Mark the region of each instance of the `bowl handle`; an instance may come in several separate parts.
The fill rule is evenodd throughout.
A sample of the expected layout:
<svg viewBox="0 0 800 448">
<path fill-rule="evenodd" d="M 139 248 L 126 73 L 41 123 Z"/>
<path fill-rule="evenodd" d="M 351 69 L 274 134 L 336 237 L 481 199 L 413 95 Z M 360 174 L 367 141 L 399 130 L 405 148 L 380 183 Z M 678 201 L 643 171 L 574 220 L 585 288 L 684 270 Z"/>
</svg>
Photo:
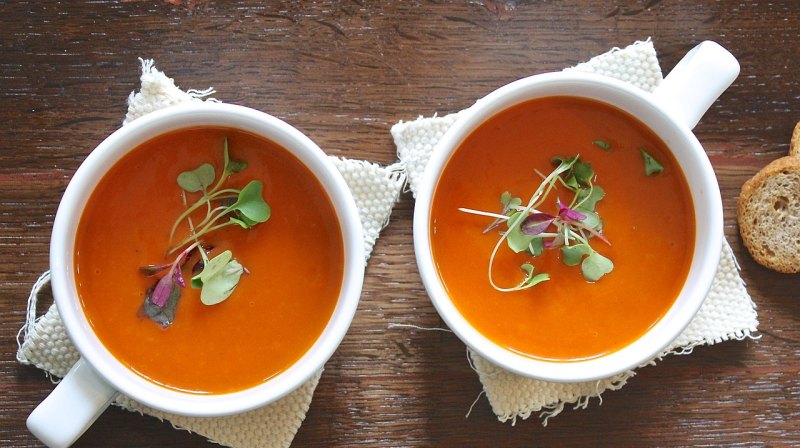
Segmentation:
<svg viewBox="0 0 800 448">
<path fill-rule="evenodd" d="M 87 363 L 81 358 L 72 368 L 45 400 L 37 406 L 27 419 L 27 428 L 46 445 L 52 448 L 68 447 L 82 435 L 110 404 L 118 392 L 109 384 Z"/>
<path fill-rule="evenodd" d="M 668 75 L 654 92 L 655 100 L 668 111 L 677 122 L 685 124 L 689 129 L 693 129 L 699 120 L 718 97 L 731 85 L 738 75 L 740 70 L 739 63 L 733 55 L 714 41 L 704 41 L 695 47 L 684 56 Z"/>
</svg>

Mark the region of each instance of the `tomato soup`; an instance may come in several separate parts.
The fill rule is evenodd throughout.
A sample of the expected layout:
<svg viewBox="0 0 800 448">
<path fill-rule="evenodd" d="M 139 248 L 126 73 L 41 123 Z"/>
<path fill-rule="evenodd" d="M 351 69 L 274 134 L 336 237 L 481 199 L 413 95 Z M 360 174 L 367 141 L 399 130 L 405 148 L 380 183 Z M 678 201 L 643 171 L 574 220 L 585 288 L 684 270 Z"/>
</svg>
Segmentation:
<svg viewBox="0 0 800 448">
<path fill-rule="evenodd" d="M 590 359 L 615 351 L 633 342 L 661 319 L 674 302 L 687 276 L 694 247 L 695 220 L 692 200 L 685 177 L 664 142 L 637 119 L 610 105 L 574 97 L 553 97 L 528 101 L 503 111 L 481 125 L 455 151 L 443 170 L 432 200 L 430 230 L 433 258 L 447 293 L 461 314 L 484 336 L 508 350 L 537 359 L 565 361 Z M 526 203 L 546 175 L 554 170 L 551 158 L 578 156 L 593 167 L 597 183 L 607 192 L 595 210 L 603 220 L 602 233 L 611 245 L 592 237 L 591 246 L 614 262 L 613 270 L 594 283 L 584 280 L 579 266 L 565 266 L 560 249 L 546 249 L 538 258 L 524 252 L 514 253 L 504 241 L 494 258 L 492 272 L 497 284 L 515 285 L 524 275 L 519 266 L 529 261 L 536 273 L 545 272 L 551 279 L 523 291 L 501 292 L 490 286 L 488 275 L 489 260 L 505 226 L 482 233 L 492 219 L 459 211 L 460 207 L 501 213 L 500 197 L 506 190 Z M 555 199 L 571 199 L 571 193 L 561 186 L 541 208 L 544 213 L 557 214 Z M 663 165 L 663 172 L 647 176 L 641 148 Z"/>
<path fill-rule="evenodd" d="M 333 205 L 319 181 L 295 156 L 273 142 L 239 130 L 211 127 L 183 129 L 159 136 L 139 146 L 114 165 L 92 193 L 78 226 L 74 256 L 76 282 L 83 309 L 97 337 L 121 363 L 153 382 L 172 389 L 199 394 L 218 394 L 242 390 L 262 383 L 293 365 L 314 343 L 326 327 L 335 307 L 342 286 L 344 253 L 341 231 Z M 147 291 L 159 277 L 145 277 L 139 267 L 156 263 L 171 263 L 176 254 L 166 257 L 172 225 L 186 208 L 176 176 L 210 162 L 219 178 L 223 165 L 223 143 L 227 137 L 231 159 L 247 162 L 247 168 L 230 176 L 224 187 L 242 189 L 249 180 L 258 179 L 263 183 L 263 198 L 271 207 L 270 219 L 247 230 L 237 225 L 225 227 L 202 239 L 204 244 L 212 245 L 211 256 L 229 249 L 246 270 L 232 294 L 224 302 L 204 306 L 197 291 L 188 285 L 197 256 L 190 258 L 183 270 L 187 284 L 178 303 L 174 322 L 167 329 L 139 313 Z M 195 224 L 206 214 L 204 207 L 196 212 Z M 186 235 L 186 225 L 179 228 L 177 234 Z"/>
</svg>

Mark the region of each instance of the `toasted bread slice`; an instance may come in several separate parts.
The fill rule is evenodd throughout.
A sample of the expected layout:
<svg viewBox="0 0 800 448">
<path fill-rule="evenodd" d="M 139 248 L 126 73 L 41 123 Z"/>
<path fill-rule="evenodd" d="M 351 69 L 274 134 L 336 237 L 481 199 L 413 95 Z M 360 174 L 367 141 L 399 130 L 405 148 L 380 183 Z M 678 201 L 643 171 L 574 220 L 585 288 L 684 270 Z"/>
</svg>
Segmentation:
<svg viewBox="0 0 800 448">
<path fill-rule="evenodd" d="M 795 127 L 790 141 L 789 152 L 789 156 L 800 157 L 800 122 L 798 122 Z"/>
<path fill-rule="evenodd" d="M 739 230 L 745 245 L 755 260 L 764 266 L 783 273 L 793 273 L 800 272 L 800 157 L 788 156 L 771 162 L 743 185 L 738 205 L 738 214 Z"/>
</svg>

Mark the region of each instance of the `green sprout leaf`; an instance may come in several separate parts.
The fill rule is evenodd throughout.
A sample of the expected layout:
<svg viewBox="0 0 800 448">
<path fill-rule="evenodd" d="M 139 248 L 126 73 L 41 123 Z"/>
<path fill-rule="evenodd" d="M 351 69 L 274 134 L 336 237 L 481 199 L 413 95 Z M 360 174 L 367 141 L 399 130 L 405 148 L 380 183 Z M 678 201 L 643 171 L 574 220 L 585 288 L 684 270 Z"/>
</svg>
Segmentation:
<svg viewBox="0 0 800 448">
<path fill-rule="evenodd" d="M 593 251 L 588 244 L 579 244 L 571 246 L 566 246 L 562 248 L 562 260 L 565 265 L 570 266 L 575 266 L 579 264 L 584 256 L 591 254 Z"/>
<path fill-rule="evenodd" d="M 582 185 L 590 185 L 591 182 L 594 176 L 594 172 L 590 164 L 579 160 L 572 166 L 572 171 L 573 175 L 578 183 Z"/>
<path fill-rule="evenodd" d="M 589 211 L 594 211 L 597 203 L 599 201 L 605 196 L 605 190 L 601 187 L 597 185 L 593 185 L 589 188 L 580 189 L 577 193 L 576 200 L 576 209 L 582 212 Z"/>
<path fill-rule="evenodd" d="M 224 163 L 223 170 L 224 176 L 240 172 L 247 167 L 247 163 L 243 161 L 238 161 L 234 160 L 229 157 L 227 137 L 224 141 Z"/>
<path fill-rule="evenodd" d="M 539 256 L 543 253 L 544 249 L 544 240 L 541 238 L 535 238 L 529 243 L 528 251 L 531 255 L 535 257 Z"/>
<path fill-rule="evenodd" d="M 204 265 L 203 270 L 191 279 L 191 286 L 194 288 L 200 288 L 213 276 L 223 269 L 226 264 L 232 259 L 232 253 L 230 250 L 226 250 L 209 260 Z"/>
<path fill-rule="evenodd" d="M 245 229 L 249 229 L 258 223 L 247 218 L 243 216 L 239 216 L 237 217 L 230 217 L 228 222 L 236 224 Z"/>
<path fill-rule="evenodd" d="M 526 235 L 521 232 L 519 222 L 528 216 L 524 213 L 518 212 L 512 215 L 506 222 L 509 229 L 507 232 L 507 244 L 515 253 L 519 253 L 528 249 L 530 244 L 537 237 L 534 235 Z"/>
<path fill-rule="evenodd" d="M 204 264 L 203 270 L 192 278 L 191 283 L 192 287 L 197 288 L 201 288 L 201 302 L 207 305 L 213 305 L 221 302 L 228 298 L 238 284 L 241 275 L 244 271 L 243 266 L 232 258 L 232 251 L 226 250 Z"/>
<path fill-rule="evenodd" d="M 604 150 L 605 151 L 610 151 L 611 147 L 611 145 L 607 142 L 603 140 L 597 139 L 592 142 L 594 145 Z"/>
<path fill-rule="evenodd" d="M 202 191 L 207 189 L 215 181 L 215 172 L 213 166 L 208 163 L 204 163 L 194 170 L 183 172 L 178 175 L 177 180 L 178 185 L 184 190 L 191 193 Z"/>
<path fill-rule="evenodd" d="M 587 256 L 581 265 L 581 270 L 584 278 L 590 282 L 595 282 L 613 270 L 614 266 L 611 260 L 594 251 Z"/>
<path fill-rule="evenodd" d="M 645 170 L 646 177 L 663 172 L 664 169 L 662 165 L 654 158 L 643 149 L 640 148 L 640 151 L 644 160 Z"/>
<path fill-rule="evenodd" d="M 578 181 L 575 176 L 571 176 L 565 181 L 565 185 L 569 188 L 574 191 L 578 190 L 580 187 L 580 185 Z"/>
<path fill-rule="evenodd" d="M 269 206 L 264 200 L 262 196 L 263 185 L 260 181 L 254 180 L 246 185 L 239 193 L 237 201 L 228 208 L 232 211 L 238 211 L 243 217 L 248 219 L 253 222 L 259 223 L 267 221 L 270 216 L 271 210 Z"/>
<path fill-rule="evenodd" d="M 503 213 L 507 212 L 514 207 L 519 207 L 522 203 L 521 198 L 516 197 L 512 197 L 510 193 L 507 191 L 501 194 L 500 201 L 503 207 Z"/>
<path fill-rule="evenodd" d="M 577 211 L 583 214 L 586 217 L 580 222 L 584 225 L 588 227 L 596 230 L 600 229 L 602 224 L 602 220 L 600 219 L 599 214 L 593 211 L 585 210 L 581 208 L 578 208 Z"/>
<path fill-rule="evenodd" d="M 227 299 L 232 293 L 238 284 L 241 276 L 244 271 L 243 266 L 235 260 L 229 260 L 223 267 L 205 280 L 200 295 L 202 303 L 206 305 L 214 305 Z"/>
<path fill-rule="evenodd" d="M 545 273 L 541 273 L 533 276 L 534 268 L 530 263 L 524 263 L 519 267 L 524 271 L 526 275 L 525 280 L 519 285 L 519 289 L 525 289 L 550 279 L 549 275 Z"/>
</svg>

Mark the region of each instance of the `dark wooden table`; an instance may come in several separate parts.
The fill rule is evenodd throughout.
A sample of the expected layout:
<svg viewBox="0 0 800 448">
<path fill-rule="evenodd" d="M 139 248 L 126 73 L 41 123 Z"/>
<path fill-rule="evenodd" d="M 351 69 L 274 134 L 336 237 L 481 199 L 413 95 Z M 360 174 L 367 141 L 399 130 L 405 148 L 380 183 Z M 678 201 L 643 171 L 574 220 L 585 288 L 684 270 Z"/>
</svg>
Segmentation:
<svg viewBox="0 0 800 448">
<path fill-rule="evenodd" d="M 464 346 L 453 334 L 386 327 L 392 322 L 434 327 L 443 325 L 423 290 L 414 261 L 411 228 L 413 198 L 404 193 L 370 260 L 362 301 L 350 331 L 326 369 L 294 446 L 685 446 L 800 446 L 800 276 L 775 274 L 754 263 L 738 237 L 735 207 L 742 183 L 771 160 L 786 154 L 793 125 L 800 119 L 800 4 L 796 1 L 751 2 L 703 0 L 688 2 L 632 1 L 473 1 L 343 2 L 170 1 L 33 1 L 6 1 L 0 4 L 0 283 L 0 446 L 33 446 L 39 443 L 25 430 L 25 417 L 53 388 L 40 370 L 17 364 L 15 336 L 24 321 L 28 291 L 40 272 L 48 268 L 48 243 L 55 210 L 69 178 L 92 148 L 121 124 L 127 95 L 138 86 L 138 57 L 151 58 L 184 88 L 215 86 L 218 99 L 267 111 L 298 127 L 331 154 L 389 163 L 397 159 L 389 131 L 394 122 L 460 110 L 499 85 L 530 74 L 557 70 L 651 35 L 665 72 L 694 44 L 711 38 L 731 50 L 741 61 L 741 75 L 694 129 L 714 164 L 723 192 L 726 234 L 739 260 L 750 293 L 758 306 L 761 339 L 698 348 L 691 356 L 670 356 L 656 367 L 643 369 L 621 391 L 605 393 L 601 407 L 594 399 L 587 410 L 566 410 L 543 428 L 535 418 L 512 425 L 497 422 L 485 398 L 480 399 L 468 419 L 464 416 L 482 387 L 466 362 Z M 213 446 L 203 439 L 153 419 L 110 408 L 79 441 L 77 446 Z"/>
</svg>

